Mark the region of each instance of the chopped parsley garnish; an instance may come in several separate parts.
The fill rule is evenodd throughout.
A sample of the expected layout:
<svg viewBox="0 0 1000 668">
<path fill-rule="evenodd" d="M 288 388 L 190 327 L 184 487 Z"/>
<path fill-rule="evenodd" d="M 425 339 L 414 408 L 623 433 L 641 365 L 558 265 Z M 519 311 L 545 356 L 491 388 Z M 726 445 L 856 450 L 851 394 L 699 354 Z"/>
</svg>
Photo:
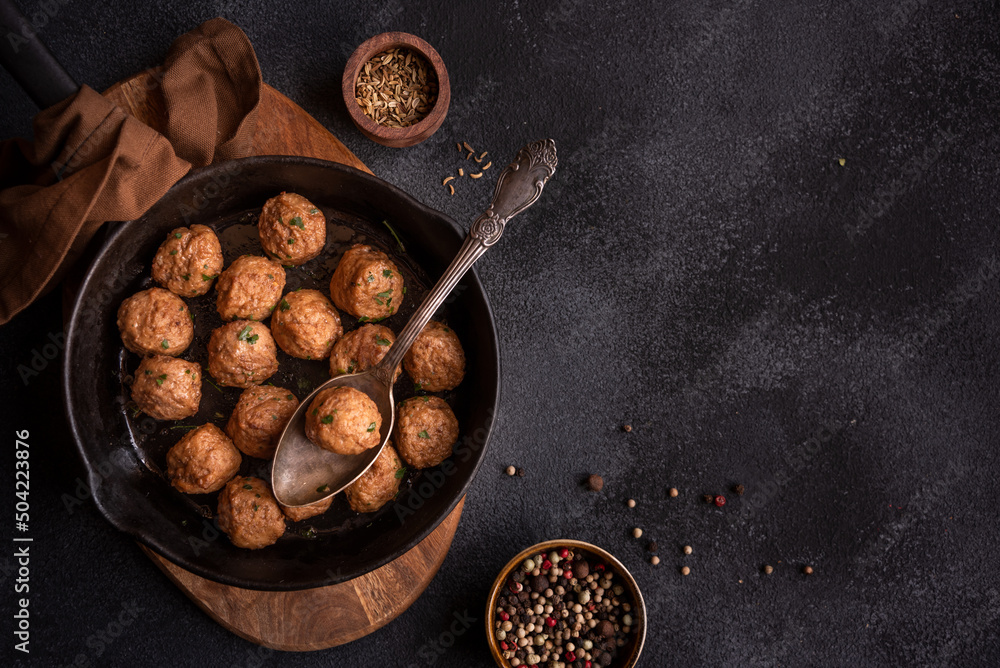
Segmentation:
<svg viewBox="0 0 1000 668">
<path fill-rule="evenodd" d="M 385 298 L 390 296 L 393 291 L 391 288 L 383 292 L 377 293 L 377 296 L 380 297 Z"/>
<path fill-rule="evenodd" d="M 174 235 L 174 237 L 178 239 L 182 238 L 183 234 L 179 232 L 175 232 Z"/>
<path fill-rule="evenodd" d="M 278 418 L 278 416 L 274 414 L 272 414 L 271 417 L 272 421 L 276 421 Z"/>
<path fill-rule="evenodd" d="M 152 371 L 148 369 L 145 370 L 145 375 L 152 375 Z"/>
<path fill-rule="evenodd" d="M 414 382 L 414 392 L 418 392 L 422 390 L 422 385 L 420 382 L 416 382 L 415 384 Z"/>
<path fill-rule="evenodd" d="M 418 433 L 418 437 L 426 439 L 429 439 L 429 435 L 427 431 L 423 430 Z"/>
<path fill-rule="evenodd" d="M 304 224 L 301 217 L 295 216 L 289 221 L 289 225 L 297 227 L 304 230 L 305 228 Z"/>
<path fill-rule="evenodd" d="M 329 424 L 332 423 L 333 419 L 333 415 L 332 414 L 328 414 L 321 419 L 321 423 L 325 424 Z"/>
<path fill-rule="evenodd" d="M 329 485 L 325 484 L 316 489 L 317 493 L 325 493 L 330 490 Z"/>
<path fill-rule="evenodd" d="M 370 283 L 374 281 L 374 275 L 370 274 L 369 274 L 366 281 Z"/>
<path fill-rule="evenodd" d="M 390 232 L 395 239 L 399 247 L 401 253 L 405 253 L 406 251 L 404 246 L 399 236 L 393 227 L 389 224 L 387 220 L 383 220 L 382 223 Z"/>
<path fill-rule="evenodd" d="M 259 507 L 257 503 L 254 503 L 253 506 L 253 511 L 256 512 L 258 511 Z"/>
<path fill-rule="evenodd" d="M 252 327 L 251 325 L 247 325 L 242 329 L 238 335 L 238 340 L 245 341 L 251 345 L 255 344 L 259 338 L 258 334 L 251 335 Z"/>
<path fill-rule="evenodd" d="M 317 415 L 318 413 L 318 409 L 316 408 L 314 408 L 311 414 L 313 415 Z"/>
<path fill-rule="evenodd" d="M 156 378 L 156 381 L 158 386 L 162 386 L 163 382 L 167 379 L 167 374 L 162 374 Z"/>
<path fill-rule="evenodd" d="M 388 278 L 392 276 L 392 271 L 388 269 L 384 269 L 382 273 L 384 277 Z"/>
<path fill-rule="evenodd" d="M 366 316 L 362 316 L 360 317 L 359 317 L 358 321 L 363 323 L 369 321 L 369 318 Z"/>
<path fill-rule="evenodd" d="M 190 278 L 190 274 L 185 274 L 181 277 L 184 281 L 188 281 Z"/>
<path fill-rule="evenodd" d="M 178 254 L 178 250 L 175 249 L 175 250 L 170 251 L 170 255 L 176 255 Z"/>
<path fill-rule="evenodd" d="M 293 245 L 295 243 L 295 239 L 293 238 L 288 238 L 287 242 L 289 245 Z"/>
<path fill-rule="evenodd" d="M 310 210 L 310 214 L 315 214 L 319 213 L 319 210 L 317 208 L 313 208 L 311 209 Z"/>
<path fill-rule="evenodd" d="M 390 346 L 391 342 L 387 339 L 383 338 L 376 338 L 376 343 L 381 346 Z"/>
<path fill-rule="evenodd" d="M 376 423 L 374 422 L 372 422 L 369 426 L 367 430 L 369 433 L 374 431 L 376 427 Z"/>
<path fill-rule="evenodd" d="M 280 310 L 284 312 L 290 309 L 290 304 L 287 300 L 283 298 L 280 302 Z"/>
<path fill-rule="evenodd" d="M 169 344 L 168 340 L 164 339 L 163 341 L 162 339 L 161 346 L 162 348 L 167 349 L 169 348 Z"/>
<path fill-rule="evenodd" d="M 250 484 L 248 483 L 243 485 L 243 488 L 247 490 L 252 490 L 253 488 L 254 487 Z"/>
<path fill-rule="evenodd" d="M 374 298 L 373 298 L 376 303 L 380 305 L 384 305 L 384 303 L 380 298 L 376 297 Z"/>
<path fill-rule="evenodd" d="M 301 535 L 306 538 L 313 539 L 317 535 L 315 531 L 312 527 L 309 527 L 301 531 Z"/>
<path fill-rule="evenodd" d="M 291 394 L 287 394 L 286 397 L 287 400 L 293 400 L 294 398 L 295 397 Z"/>
<path fill-rule="evenodd" d="M 210 281 L 217 277 L 215 276 L 217 275 L 211 275 L 201 274 L 203 281 Z"/>
<path fill-rule="evenodd" d="M 275 281 L 273 274 L 268 274 L 268 278 L 273 281 L 274 279 Z"/>
<path fill-rule="evenodd" d="M 406 474 L 407 470 L 404 466 L 404 468 L 400 468 L 396 470 L 395 477 L 397 479 L 402 479 Z"/>
</svg>

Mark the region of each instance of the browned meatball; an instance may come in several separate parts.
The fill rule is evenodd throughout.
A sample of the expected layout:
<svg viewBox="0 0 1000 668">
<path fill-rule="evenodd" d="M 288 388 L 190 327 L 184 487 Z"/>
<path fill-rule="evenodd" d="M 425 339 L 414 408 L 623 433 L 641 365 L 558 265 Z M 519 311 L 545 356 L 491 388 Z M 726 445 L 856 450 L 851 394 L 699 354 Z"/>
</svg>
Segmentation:
<svg viewBox="0 0 1000 668">
<path fill-rule="evenodd" d="M 366 394 L 356 389 L 347 387 L 333 387 L 320 391 L 312 401 L 306 415 L 305 431 L 308 438 L 319 446 L 336 453 L 346 455 L 358 454 L 370 448 L 378 446 L 381 441 L 380 428 L 382 420 L 375 402 Z"/>
<path fill-rule="evenodd" d="M 352 484 L 344 490 L 351 508 L 355 511 L 361 513 L 374 512 L 393 499 L 397 494 L 401 481 L 405 474 L 405 470 L 396 451 L 390 441 L 382 450 L 370 468 Z"/>
<path fill-rule="evenodd" d="M 452 448 L 458 437 L 459 429 L 457 420 L 450 406 L 441 398 L 434 396 L 412 397 L 399 405 L 395 434 L 399 453 L 408 464 L 419 469 L 435 466 L 451 456 Z"/>
<path fill-rule="evenodd" d="M 267 326 L 261 323 L 244 320 L 238 320 L 213 330 L 208 346 L 208 372 L 222 385 L 245 388 L 255 385 L 260 385 L 276 372 L 278 368 L 275 343 Z"/>
<path fill-rule="evenodd" d="M 190 311 L 183 301 L 173 293 L 161 288 L 152 288 L 135 294 L 122 302 L 117 312 L 117 323 L 124 345 L 128 350 L 143 355 L 149 354 L 178 355 L 188 348 L 193 338 L 194 328 Z"/>
<path fill-rule="evenodd" d="M 430 321 L 418 336 L 404 358 L 403 364 L 407 372 L 416 384 L 422 389 L 433 392 L 449 390 L 455 388 L 463 380 L 465 369 L 465 355 L 459 339 L 453 330 L 440 322 Z"/>
<path fill-rule="evenodd" d="M 284 517 L 269 487 L 265 481 L 255 477 L 236 477 L 227 484 L 219 496 L 218 509 L 218 525 L 229 537 L 232 543 L 238 547 L 249 549 L 259 549 L 275 543 L 284 533 L 285 529 Z"/>
<path fill-rule="evenodd" d="M 330 372 L 332 376 L 361 372 L 375 366 L 385 355 L 395 341 L 395 334 L 388 328 L 382 325 L 368 324 L 344 334 L 334 345 L 330 357 Z M 397 368 L 394 380 L 398 379 L 402 369 Z"/>
<path fill-rule="evenodd" d="M 290 507 L 279 504 L 286 517 L 293 522 L 297 522 L 325 513 L 330 507 L 333 500 L 333 496 L 321 501 L 304 506 L 296 507 Z"/>
<path fill-rule="evenodd" d="M 364 320 L 379 320 L 392 315 L 398 310 L 403 298 L 404 283 L 402 275 L 396 266 L 386 254 L 369 246 L 356 244 L 344 253 L 331 279 L 330 290 L 333 302 L 339 309 Z"/>
<path fill-rule="evenodd" d="M 280 302 L 272 317 L 271 326 L 273 335 L 279 347 L 289 355 L 303 359 L 324 359 L 328 357 L 334 344 L 343 335 L 343 330 L 338 312 L 324 295 L 316 290 L 304 289 L 288 293 Z"/>
<path fill-rule="evenodd" d="M 223 271 L 218 280 L 216 307 L 223 320 L 245 319 L 262 321 L 272 312 L 280 298 L 285 284 L 285 273 L 281 265 L 264 257 L 245 255 L 238 258 Z"/>
<path fill-rule="evenodd" d="M 157 251 L 152 264 L 152 276 L 155 281 L 177 295 L 193 297 L 206 294 L 223 268 L 223 256 L 218 238 L 210 228 L 197 224 L 190 227 L 180 227 L 170 232 Z"/>
<path fill-rule="evenodd" d="M 226 426 L 226 432 L 240 451 L 247 455 L 263 459 L 271 458 L 274 454 L 280 436 L 299 403 L 296 397 L 289 391 L 283 388 L 266 385 L 248 387 L 242 394 Z"/>
<path fill-rule="evenodd" d="M 285 265 L 300 265 L 316 257 L 323 249 L 326 239 L 326 219 L 322 212 L 307 199 L 298 194 L 281 192 L 281 194 L 268 200 L 263 207 L 258 223 L 260 242 L 267 255 Z"/>
<path fill-rule="evenodd" d="M 157 355 L 143 359 L 135 373 L 131 391 L 132 399 L 143 412 L 156 419 L 165 420 L 181 420 L 197 413 L 201 397 L 201 368 L 197 363 L 162 355 Z"/>
<path fill-rule="evenodd" d="M 192 494 L 203 494 L 218 491 L 238 472 L 242 459 L 239 452 L 228 437 L 215 424 L 205 424 L 189 432 L 168 451 L 166 458 L 168 467 L 167 472 L 172 485 L 181 492 Z"/>
</svg>

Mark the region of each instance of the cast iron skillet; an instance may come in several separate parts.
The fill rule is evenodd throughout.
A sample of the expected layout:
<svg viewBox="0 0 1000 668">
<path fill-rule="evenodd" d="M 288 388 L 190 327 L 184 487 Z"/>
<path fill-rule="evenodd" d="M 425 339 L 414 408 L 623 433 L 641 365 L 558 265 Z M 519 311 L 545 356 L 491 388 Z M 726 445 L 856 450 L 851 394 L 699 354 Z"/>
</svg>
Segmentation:
<svg viewBox="0 0 1000 668">
<path fill-rule="evenodd" d="M 286 291 L 300 287 L 316 288 L 328 295 L 329 278 L 344 248 L 357 240 L 378 246 L 395 258 L 409 286 L 403 309 L 384 323 L 398 333 L 421 298 L 459 249 L 465 234 L 456 223 L 379 179 L 343 165 L 306 158 L 261 156 L 207 166 L 184 177 L 142 218 L 122 224 L 109 235 L 86 274 L 69 319 L 64 370 L 64 392 L 70 427 L 85 465 L 95 504 L 113 525 L 189 571 L 224 584 L 260 590 L 292 590 L 328 585 L 357 577 L 395 559 L 426 537 L 456 506 L 476 473 L 492 428 L 499 397 L 499 354 L 491 306 L 474 271 L 467 274 L 442 313 L 461 338 L 467 355 L 466 378 L 457 389 L 442 396 L 454 407 L 462 431 L 454 455 L 437 468 L 407 473 L 397 499 L 375 514 L 361 515 L 351 512 L 340 494 L 325 515 L 293 525 L 277 544 L 254 552 L 234 547 L 214 523 L 215 495 L 191 496 L 174 491 L 162 474 L 166 450 L 185 433 L 185 427 L 211 422 L 223 428 L 241 390 L 213 387 L 206 371 L 199 414 L 177 423 L 157 421 L 138 413 L 130 403 L 128 384 L 140 358 L 123 349 L 116 324 L 116 310 L 124 298 L 152 285 L 149 267 L 156 249 L 172 228 L 199 223 L 214 227 L 223 244 L 226 265 L 242 253 L 262 254 L 255 232 L 256 218 L 264 201 L 282 191 L 301 193 L 322 209 L 328 219 L 328 243 L 323 255 L 301 267 L 287 270 Z M 300 400 L 329 375 L 327 362 L 296 360 L 279 351 L 279 370 L 270 382 L 293 391 Z M 214 309 L 215 287 L 204 297 L 185 300 L 195 315 L 196 339 L 181 357 L 207 365 L 205 344 L 212 329 L 223 323 Z M 267 477 L 268 462 L 245 457 L 241 474 Z M 416 391 L 405 373 L 395 387 L 401 399 Z M 356 319 L 342 313 L 345 331 L 358 326 Z"/>
</svg>

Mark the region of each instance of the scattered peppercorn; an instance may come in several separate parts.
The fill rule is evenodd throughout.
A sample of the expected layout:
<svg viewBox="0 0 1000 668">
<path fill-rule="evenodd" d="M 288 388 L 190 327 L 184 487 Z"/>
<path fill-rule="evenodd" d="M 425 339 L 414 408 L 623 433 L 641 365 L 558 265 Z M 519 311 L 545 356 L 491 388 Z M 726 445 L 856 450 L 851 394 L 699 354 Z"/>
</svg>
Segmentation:
<svg viewBox="0 0 1000 668">
<path fill-rule="evenodd" d="M 647 547 L 648 551 L 653 552 L 657 552 L 658 550 L 658 545 L 656 541 L 651 541 L 648 545 Z"/>
<path fill-rule="evenodd" d="M 717 507 L 721 507 L 725 505 L 726 501 L 725 497 L 721 495 L 717 495 L 714 499 L 714 502 Z"/>
<path fill-rule="evenodd" d="M 688 566 L 683 566 L 680 571 L 682 575 L 686 576 L 690 574 L 691 570 Z"/>
<path fill-rule="evenodd" d="M 516 471 L 516 475 L 519 477 L 523 477 L 527 474 L 523 468 L 517 468 Z"/>
<path fill-rule="evenodd" d="M 745 490 L 745 486 L 741 484 L 737 484 L 734 488 L 735 493 L 740 496 L 744 495 Z"/>
<path fill-rule="evenodd" d="M 660 563 L 660 559 L 659 557 L 654 555 L 655 556 L 651 557 L 650 562 L 654 566 L 659 564 Z"/>
<path fill-rule="evenodd" d="M 626 424 L 621 428 L 626 432 L 630 432 L 632 431 L 632 427 L 630 424 Z"/>
<path fill-rule="evenodd" d="M 600 475 L 592 474 L 588 476 L 587 483 L 588 486 L 591 491 L 599 492 L 603 489 L 604 483 L 603 479 Z"/>
<path fill-rule="evenodd" d="M 768 575 L 772 574 L 774 569 L 771 565 L 765 565 L 763 569 L 763 572 Z"/>
<path fill-rule="evenodd" d="M 516 473 L 516 469 L 515 467 L 511 465 L 506 468 L 506 474 L 509 476 L 514 476 Z"/>
<path fill-rule="evenodd" d="M 676 497 L 679 495 L 679 491 L 675 488 L 673 488 L 673 487 L 669 489 L 669 496 L 672 497 Z"/>
<path fill-rule="evenodd" d="M 628 508 L 633 508 L 637 505 L 634 499 L 628 499 L 627 504 Z"/>
<path fill-rule="evenodd" d="M 803 569 L 803 573 L 807 575 L 813 574 L 813 569 L 812 567 L 807 565 Z"/>
<path fill-rule="evenodd" d="M 641 528 L 635 527 L 637 528 L 634 528 L 632 533 L 634 538 L 639 538 L 642 536 L 643 532 Z"/>
<path fill-rule="evenodd" d="M 686 545 L 683 547 L 683 551 L 685 555 L 689 555 L 693 553 L 693 549 L 691 545 Z"/>
<path fill-rule="evenodd" d="M 714 502 L 714 496 L 709 494 L 704 494 L 703 497 L 704 502 L 710 504 Z"/>
</svg>

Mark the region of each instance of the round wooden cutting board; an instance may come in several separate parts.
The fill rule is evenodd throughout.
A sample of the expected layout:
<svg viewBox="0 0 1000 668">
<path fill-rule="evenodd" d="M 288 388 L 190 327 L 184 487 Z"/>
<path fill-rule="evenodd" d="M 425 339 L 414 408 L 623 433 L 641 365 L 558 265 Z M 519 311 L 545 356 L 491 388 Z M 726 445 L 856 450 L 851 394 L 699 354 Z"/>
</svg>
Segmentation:
<svg viewBox="0 0 1000 668">
<path fill-rule="evenodd" d="M 384 626 L 408 608 L 428 586 L 444 560 L 458 525 L 465 499 L 425 540 L 397 559 L 363 576 L 337 585 L 293 592 L 266 592 L 226 586 L 194 575 L 145 547 L 143 551 L 179 588 L 213 619 L 230 631 L 252 642 L 278 650 L 305 651 L 329 648 L 358 639 Z M 367 167 L 342 143 L 300 107 L 264 83 L 251 155 L 291 155 L 312 157 L 342 163 L 370 173 Z M 157 130 L 164 128 L 167 110 L 151 70 L 110 87 L 104 94 L 138 119 Z"/>
</svg>

